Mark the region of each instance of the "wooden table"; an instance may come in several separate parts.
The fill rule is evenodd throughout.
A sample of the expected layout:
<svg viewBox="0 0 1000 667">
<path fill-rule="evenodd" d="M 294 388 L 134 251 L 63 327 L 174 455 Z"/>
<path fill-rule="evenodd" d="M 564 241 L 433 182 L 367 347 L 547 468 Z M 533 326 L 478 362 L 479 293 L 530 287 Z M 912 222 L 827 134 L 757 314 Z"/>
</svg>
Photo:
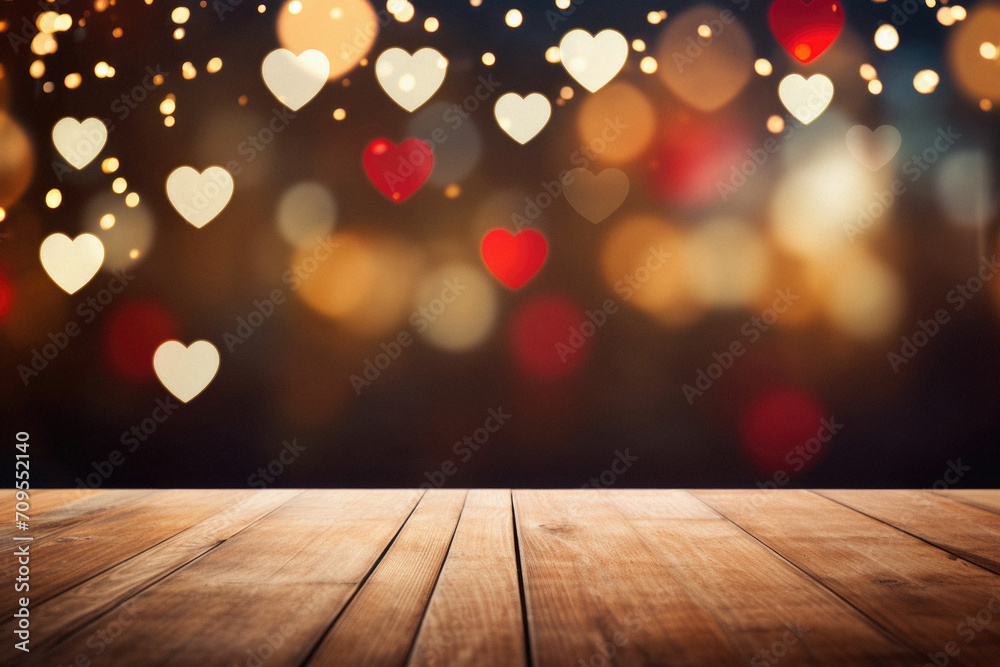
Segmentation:
<svg viewBox="0 0 1000 667">
<path fill-rule="evenodd" d="M 271 667 L 293 665 L 752 665 L 1000 665 L 1000 491 L 490 490 L 47 490 L 32 492 L 29 532 L 3 527 L 4 608 L 0 664 L 144 666 L 148 665 Z M 14 546 L 30 543 L 30 654 L 15 650 Z"/>
</svg>

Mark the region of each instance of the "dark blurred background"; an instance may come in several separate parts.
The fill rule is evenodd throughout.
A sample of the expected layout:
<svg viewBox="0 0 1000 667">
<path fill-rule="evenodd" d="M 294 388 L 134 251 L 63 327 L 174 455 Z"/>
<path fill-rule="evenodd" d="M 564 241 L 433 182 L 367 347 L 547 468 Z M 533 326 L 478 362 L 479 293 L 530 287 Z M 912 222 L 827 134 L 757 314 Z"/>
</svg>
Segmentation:
<svg viewBox="0 0 1000 667">
<path fill-rule="evenodd" d="M 815 487 L 996 487 L 1000 482 L 1000 281 L 991 277 L 996 251 L 999 75 L 1000 7 L 995 3 L 845 2 L 847 22 L 833 46 L 806 66 L 793 59 L 772 36 L 763 0 L 715 3 L 509 0 L 368 3 L 363 0 L 90 0 L 6 0 L 0 37 L 0 416 L 7 439 L 29 432 L 34 487 L 420 486 Z M 418 192 L 400 205 L 383 196 L 366 177 L 361 155 L 373 139 L 429 138 L 439 128 L 434 171 Z M 412 114 L 392 102 L 375 79 L 374 60 L 392 46 L 437 49 L 449 60 L 444 84 Z M 581 87 L 558 62 L 558 43 L 570 29 L 617 30 L 630 42 L 628 60 L 616 79 L 594 94 Z M 324 50 L 335 69 L 314 100 L 290 116 L 262 82 L 261 61 L 278 47 Z M 220 370 L 208 388 L 186 405 L 172 399 L 152 371 L 152 351 L 170 338 L 211 341 L 221 352 Z M 479 250 L 486 232 L 522 224 L 542 232 L 550 245 L 545 265 L 525 287 L 511 291 L 487 271 Z M 200 230 L 187 223 L 166 199 L 165 178 L 180 165 L 227 167 L 236 187 L 226 210 Z M 49 233 L 98 234 L 107 248 L 104 269 L 73 296 L 58 288 L 39 265 L 39 245 Z M 541 197 L 565 169 L 624 172 L 629 195 L 610 217 L 592 224 L 563 196 Z M 102 118 L 110 125 L 107 145 L 83 171 L 68 167 L 52 145 L 51 128 L 63 116 Z M 551 121 L 523 147 L 498 128 L 492 105 L 505 92 L 540 92 L 552 102 Z M 816 121 L 803 126 L 784 109 L 776 91 L 784 75 L 824 73 L 835 86 L 834 100 Z M 856 125 L 897 127 L 903 144 L 887 166 L 871 169 L 852 153 L 847 130 Z M 72 321 L 81 329 L 36 376 L 22 369 Z M 266 318 L 250 315 L 277 291 L 285 298 Z M 118 295 L 106 289 L 118 269 L 132 277 Z M 438 302 L 450 280 L 465 287 L 452 303 Z M 491 75 L 498 88 L 479 102 L 475 89 Z M 606 124 L 618 120 L 619 136 L 595 144 Z M 691 29 L 714 29 L 699 43 Z"/>
</svg>

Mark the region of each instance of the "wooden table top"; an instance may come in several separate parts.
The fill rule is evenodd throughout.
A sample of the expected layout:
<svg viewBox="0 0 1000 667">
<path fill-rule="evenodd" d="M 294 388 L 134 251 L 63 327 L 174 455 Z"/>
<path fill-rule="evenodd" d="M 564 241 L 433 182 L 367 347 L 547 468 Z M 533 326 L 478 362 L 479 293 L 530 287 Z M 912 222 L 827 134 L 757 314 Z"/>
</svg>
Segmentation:
<svg viewBox="0 0 1000 667">
<path fill-rule="evenodd" d="M 10 522 L 2 528 L 4 586 L 0 664 L 145 666 L 154 665 L 269 667 L 309 665 L 592 665 L 1000 665 L 1000 491 L 820 490 L 398 490 L 38 490 L 31 492 L 30 529 L 23 533 Z M 19 594 L 30 597 L 30 654 L 14 648 Z M 12 593 L 17 567 L 13 545 L 30 545 L 30 593 Z"/>
</svg>

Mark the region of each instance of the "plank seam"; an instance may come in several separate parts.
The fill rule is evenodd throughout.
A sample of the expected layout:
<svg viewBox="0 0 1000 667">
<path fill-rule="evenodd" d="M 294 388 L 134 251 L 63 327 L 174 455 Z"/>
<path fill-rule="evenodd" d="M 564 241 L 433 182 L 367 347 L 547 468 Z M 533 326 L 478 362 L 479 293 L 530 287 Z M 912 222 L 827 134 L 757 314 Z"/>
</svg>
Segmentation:
<svg viewBox="0 0 1000 667">
<path fill-rule="evenodd" d="M 205 556 L 229 539 L 236 536 L 255 525 L 283 507 L 289 502 L 306 492 L 302 491 L 261 516 L 229 537 L 218 542 L 196 556 L 159 576 L 127 596 L 96 612 L 87 618 L 74 625 L 60 636 L 41 642 L 41 648 L 50 650 L 57 648 L 82 628 L 102 617 L 124 603 L 136 597 L 186 567 Z M 61 595 L 114 568 L 122 565 L 179 534 L 197 526 L 196 524 L 122 561 L 111 568 L 86 579 L 59 593 Z M 57 598 L 58 594 L 42 602 L 43 605 Z M 218 513 L 204 519 L 206 521 L 218 515 Z"/>
<path fill-rule="evenodd" d="M 1000 515 L 1000 509 L 991 508 L 966 499 L 948 494 L 935 490 L 930 491 L 936 496 L 947 499 L 962 505 L 989 512 L 995 515 Z"/>
<path fill-rule="evenodd" d="M 963 552 L 932 541 L 922 537 L 871 514 L 867 512 L 853 507 L 816 491 L 808 490 L 810 492 L 820 497 L 828 500 L 892 528 L 937 549 L 950 554 L 963 561 L 988 572 L 994 575 L 1000 575 L 1000 567 L 995 570 L 969 559 L 968 552 Z"/>
<path fill-rule="evenodd" d="M 343 614 L 378 567 L 421 502 L 427 493 L 425 489 L 402 522 L 396 532 L 365 574 L 324 631 L 319 636 L 314 644 L 300 663 L 300 667 L 305 667 L 317 652 L 323 641 Z"/>
<path fill-rule="evenodd" d="M 412 658 L 420 632 L 427 615 L 430 604 L 451 550 L 458 527 L 461 521 L 468 498 L 469 491 L 467 489 L 463 501 L 463 505 L 449 541 L 449 544 L 436 576 L 425 605 L 421 613 L 421 616 L 403 662 L 403 666 L 409 664 Z"/>
<path fill-rule="evenodd" d="M 527 667 L 533 667 L 533 654 L 531 648 L 530 634 L 526 598 L 526 591 L 524 583 L 523 571 L 519 543 L 516 513 L 514 504 L 513 489 L 510 490 L 511 501 L 511 512 L 515 554 L 515 558 L 523 625 L 526 662 Z"/>
<path fill-rule="evenodd" d="M 899 636 L 850 602 L 840 594 L 811 573 L 803 567 L 795 563 L 738 523 L 696 495 L 685 489 L 693 497 L 714 512 L 732 524 L 808 578 L 840 600 L 849 608 L 873 625 L 876 630 L 882 633 L 885 637 L 911 652 L 921 660 L 926 658 L 918 648 L 909 643 L 907 639 Z"/>
</svg>

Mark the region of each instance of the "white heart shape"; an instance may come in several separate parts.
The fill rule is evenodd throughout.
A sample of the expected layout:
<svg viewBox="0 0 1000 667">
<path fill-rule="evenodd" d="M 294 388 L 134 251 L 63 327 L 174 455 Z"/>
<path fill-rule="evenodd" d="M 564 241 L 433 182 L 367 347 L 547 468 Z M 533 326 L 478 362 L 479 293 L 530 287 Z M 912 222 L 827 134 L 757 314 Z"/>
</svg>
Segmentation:
<svg viewBox="0 0 1000 667">
<path fill-rule="evenodd" d="M 500 127 L 511 137 L 523 145 L 532 139 L 545 127 L 551 116 L 551 104 L 545 96 L 539 93 L 532 93 L 523 98 L 515 93 L 507 93 L 500 97 L 495 105 L 495 116 Z"/>
<path fill-rule="evenodd" d="M 108 134 L 106 125 L 100 119 L 91 117 L 81 122 L 72 117 L 66 117 L 59 120 L 54 126 L 52 132 L 52 140 L 57 150 L 69 164 L 79 170 L 91 162 L 102 150 L 106 142 Z"/>
<path fill-rule="evenodd" d="M 40 247 L 40 257 L 42 266 L 54 282 L 69 294 L 73 294 L 90 281 L 102 265 L 105 253 L 103 243 L 95 236 L 88 233 L 81 234 L 72 240 L 64 234 L 58 233 L 46 237 Z"/>
<path fill-rule="evenodd" d="M 375 69 L 377 80 L 389 97 L 406 110 L 411 112 L 423 104 L 438 90 L 444 79 L 448 63 L 441 53 L 432 48 L 422 48 L 411 55 L 403 49 L 394 47 L 383 52 L 376 61 Z"/>
<path fill-rule="evenodd" d="M 264 82 L 275 97 L 293 111 L 297 111 L 314 97 L 322 88 L 329 76 L 330 66 L 328 58 L 320 51 L 313 49 L 306 50 L 297 56 L 291 51 L 279 48 L 269 53 L 263 60 L 261 69 Z"/>
<path fill-rule="evenodd" d="M 779 84 L 779 97 L 786 108 L 794 117 L 804 124 L 808 124 L 820 116 L 829 104 L 833 97 L 834 89 L 832 81 L 822 74 L 816 74 L 806 79 L 798 74 L 792 74 L 785 77 Z"/>
<path fill-rule="evenodd" d="M 896 154 L 901 146 L 902 138 L 900 132 L 894 127 L 890 125 L 882 125 L 874 131 L 863 125 L 856 125 L 848 130 L 846 138 L 849 151 L 858 161 L 872 171 L 876 171 L 886 165 Z"/>
<path fill-rule="evenodd" d="M 612 80 L 625 64 L 629 49 L 627 39 L 620 33 L 611 29 L 604 30 L 593 36 L 583 29 L 575 29 L 568 32 L 562 39 L 559 46 L 560 58 L 567 72 L 585 88 L 591 92 L 595 92 Z"/>
<path fill-rule="evenodd" d="M 213 166 L 208 168 L 200 174 L 193 167 L 183 166 L 174 170 L 168 177 L 166 184 L 166 192 L 171 203 L 180 214 L 195 227 L 200 228 L 216 217 L 225 207 L 233 194 L 234 184 L 232 176 L 223 167 Z"/>
<path fill-rule="evenodd" d="M 154 353 L 153 364 L 157 376 L 165 388 L 182 402 L 187 403 L 205 389 L 215 376 L 219 368 L 220 358 L 218 349 L 211 342 L 199 340 L 186 347 L 180 341 L 170 340 L 161 344 Z"/>
</svg>

